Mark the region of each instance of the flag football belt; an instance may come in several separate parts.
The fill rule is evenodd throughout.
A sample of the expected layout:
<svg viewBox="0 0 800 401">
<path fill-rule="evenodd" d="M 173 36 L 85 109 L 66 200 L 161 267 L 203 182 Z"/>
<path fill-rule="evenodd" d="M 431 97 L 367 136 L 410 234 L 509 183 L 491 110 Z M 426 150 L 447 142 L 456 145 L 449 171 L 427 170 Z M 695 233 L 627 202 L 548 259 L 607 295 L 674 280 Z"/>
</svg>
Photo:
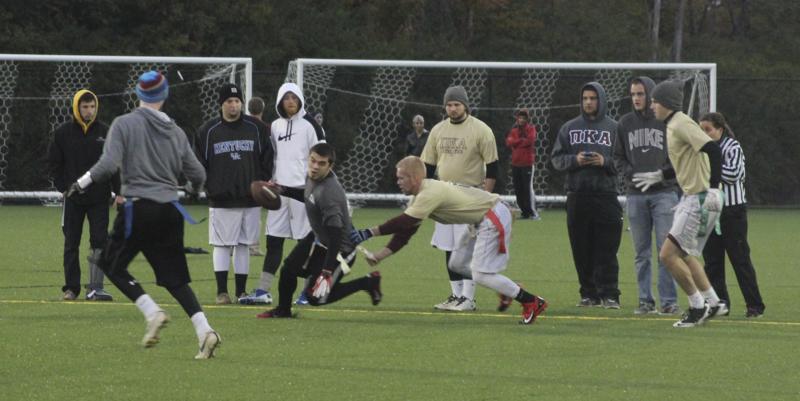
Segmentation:
<svg viewBox="0 0 800 401">
<path fill-rule="evenodd" d="M 703 206 L 706 198 L 707 192 L 703 192 L 697 195 L 699 200 L 701 215 L 700 222 L 700 226 L 698 230 L 697 237 L 700 238 L 705 237 L 707 233 L 706 229 L 708 222 L 709 216 L 709 212 Z M 719 219 L 721 213 L 717 213 L 714 230 L 718 235 L 721 235 L 721 229 Z"/>
<path fill-rule="evenodd" d="M 498 232 L 498 252 L 502 254 L 507 252 L 505 245 L 505 232 L 504 228 L 499 219 L 491 208 L 484 216 L 494 225 Z"/>
<path fill-rule="evenodd" d="M 133 212 L 133 203 L 142 198 L 126 198 L 123 206 L 125 223 L 124 238 L 127 240 L 130 236 L 132 232 Z M 179 212 L 182 216 L 184 220 L 193 225 L 198 223 L 189 213 L 184 206 L 176 200 L 170 202 Z"/>
</svg>

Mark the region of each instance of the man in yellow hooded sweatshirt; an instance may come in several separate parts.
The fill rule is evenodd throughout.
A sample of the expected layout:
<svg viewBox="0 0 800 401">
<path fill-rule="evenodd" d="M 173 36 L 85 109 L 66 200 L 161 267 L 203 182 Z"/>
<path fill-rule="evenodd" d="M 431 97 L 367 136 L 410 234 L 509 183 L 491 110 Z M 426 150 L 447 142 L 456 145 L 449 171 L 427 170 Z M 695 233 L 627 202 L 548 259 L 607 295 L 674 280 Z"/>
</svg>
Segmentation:
<svg viewBox="0 0 800 401">
<path fill-rule="evenodd" d="M 109 202 L 112 190 L 116 195 L 120 193 L 118 176 L 107 184 L 93 186 L 84 193 L 64 199 L 61 227 L 64 235 L 63 263 L 65 283 L 62 288 L 64 300 L 75 300 L 81 292 L 81 274 L 79 256 L 79 250 L 84 222 L 84 218 L 88 217 L 91 252 L 88 257 L 90 268 L 90 275 L 86 296 L 86 300 L 111 301 L 113 297 L 103 289 L 104 275 L 97 265 L 98 260 L 106 242 L 109 217 Z M 74 95 L 72 105 L 72 119 L 58 127 L 53 133 L 48 154 L 50 172 L 55 186 L 62 193 L 100 158 L 108 129 L 107 125 L 97 120 L 99 103 L 96 95 L 89 90 L 81 89 Z"/>
</svg>

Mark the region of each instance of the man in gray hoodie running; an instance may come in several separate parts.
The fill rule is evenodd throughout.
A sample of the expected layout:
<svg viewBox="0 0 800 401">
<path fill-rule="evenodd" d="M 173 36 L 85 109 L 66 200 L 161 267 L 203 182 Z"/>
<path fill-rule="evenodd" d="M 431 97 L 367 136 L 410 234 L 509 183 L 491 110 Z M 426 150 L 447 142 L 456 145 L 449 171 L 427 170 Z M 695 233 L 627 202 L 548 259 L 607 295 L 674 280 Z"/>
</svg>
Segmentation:
<svg viewBox="0 0 800 401">
<path fill-rule="evenodd" d="M 178 201 L 178 177 L 183 173 L 195 188 L 199 189 L 205 181 L 205 172 L 191 148 L 185 134 L 168 115 L 160 111 L 169 93 L 168 81 L 160 72 L 148 71 L 140 76 L 135 90 L 141 105 L 130 113 L 117 117 L 111 125 L 101 158 L 67 190 L 66 198 L 82 191 L 92 184 L 106 181 L 120 169 L 122 178 L 121 194 L 126 198 L 124 207 L 118 213 L 108 242 L 103 252 L 99 265 L 113 284 L 136 305 L 146 318 L 146 332 L 141 343 L 147 348 L 158 344 L 160 331 L 169 321 L 168 315 L 144 290 L 138 282 L 128 271 L 128 265 L 139 252 L 143 253 L 154 271 L 157 285 L 165 287 L 178 302 L 191 319 L 199 341 L 199 351 L 194 359 L 207 359 L 214 356 L 215 350 L 221 343 L 220 337 L 210 326 L 189 284 L 190 278 L 183 243 L 183 219 L 194 222 Z"/>
</svg>

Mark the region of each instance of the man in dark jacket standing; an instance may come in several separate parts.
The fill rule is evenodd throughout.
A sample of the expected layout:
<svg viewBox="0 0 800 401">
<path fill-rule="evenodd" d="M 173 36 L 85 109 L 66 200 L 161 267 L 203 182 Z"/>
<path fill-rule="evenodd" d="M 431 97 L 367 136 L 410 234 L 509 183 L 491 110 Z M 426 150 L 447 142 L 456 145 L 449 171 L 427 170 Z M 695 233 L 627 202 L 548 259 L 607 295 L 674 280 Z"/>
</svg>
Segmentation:
<svg viewBox="0 0 800 401">
<path fill-rule="evenodd" d="M 618 130 L 619 136 L 615 148 L 615 160 L 627 183 L 627 202 L 626 206 L 635 253 L 635 263 L 638 286 L 639 306 L 634 311 L 636 315 L 655 313 L 675 315 L 680 312 L 677 302 L 677 289 L 673 278 L 662 261 L 658 267 L 658 283 L 657 287 L 660 300 L 660 309 L 656 308 L 651 286 L 652 236 L 655 231 L 656 245 L 658 254 L 667 236 L 673 221 L 673 209 L 678 203 L 677 189 L 674 170 L 669 160 L 666 137 L 666 127 L 664 123 L 656 119 L 650 107 L 650 96 L 655 84 L 648 76 L 633 78 L 630 87 L 633 110 L 620 118 Z M 669 178 L 651 185 L 634 181 L 633 174 L 657 170 L 664 171 Z"/>
<path fill-rule="evenodd" d="M 521 218 L 539 220 L 539 215 L 535 205 L 535 197 L 532 186 L 533 168 L 535 161 L 535 145 L 537 134 L 535 126 L 529 123 L 529 113 L 527 109 L 520 109 L 515 113 L 516 123 L 506 136 L 506 145 L 511 151 L 512 180 L 518 206 L 521 211 Z"/>
<path fill-rule="evenodd" d="M 613 160 L 614 145 L 617 140 L 617 123 L 607 115 L 607 103 L 605 89 L 597 81 L 583 85 L 581 92 L 581 115 L 565 123 L 560 130 L 552 151 L 552 163 L 557 170 L 567 172 L 565 187 L 567 194 L 567 226 L 575 265 L 579 279 L 581 300 L 577 303 L 579 307 L 602 306 L 608 309 L 619 309 L 618 271 L 619 267 L 616 255 L 620 244 L 622 228 L 622 209 L 617 199 L 617 172 Z"/>
<path fill-rule="evenodd" d="M 258 242 L 260 227 L 261 209 L 252 198 L 249 188 L 252 181 L 269 179 L 271 175 L 273 154 L 268 129 L 262 122 L 242 113 L 243 93 L 237 85 L 228 83 L 221 86 L 219 90 L 220 116 L 207 122 L 200 128 L 195 143 L 198 159 L 205 168 L 207 177 L 206 190 L 209 201 L 209 242 L 213 247 L 213 264 L 217 285 L 216 304 L 228 304 L 232 302 L 227 290 L 228 270 L 233 256 L 236 296 L 245 297 L 245 293 L 250 261 L 249 246 Z"/>
<path fill-rule="evenodd" d="M 90 277 L 86 296 L 86 300 L 111 301 L 113 297 L 103 289 L 104 274 L 96 264 L 106 243 L 109 216 L 109 201 L 112 189 L 112 182 L 92 187 L 84 193 L 64 199 L 62 222 L 64 241 L 63 261 L 65 284 L 62 288 L 64 300 L 75 300 L 80 293 L 81 276 L 79 254 L 84 218 L 88 218 L 90 231 L 90 242 L 91 252 L 88 258 L 90 266 Z M 95 94 L 83 88 L 74 95 L 72 105 L 73 121 L 66 122 L 54 131 L 48 154 L 52 179 L 58 191 L 64 193 L 69 185 L 92 166 L 100 158 L 108 129 L 107 125 L 97 120 L 99 105 Z M 113 192 L 120 194 L 118 175 L 113 181 Z"/>
</svg>

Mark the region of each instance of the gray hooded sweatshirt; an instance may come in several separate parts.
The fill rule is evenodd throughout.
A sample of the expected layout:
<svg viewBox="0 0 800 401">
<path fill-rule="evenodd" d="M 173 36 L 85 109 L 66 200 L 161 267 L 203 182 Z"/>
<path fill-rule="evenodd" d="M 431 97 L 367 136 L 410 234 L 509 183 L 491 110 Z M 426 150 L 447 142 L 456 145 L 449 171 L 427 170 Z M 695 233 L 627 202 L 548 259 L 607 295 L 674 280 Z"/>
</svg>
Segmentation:
<svg viewBox="0 0 800 401">
<path fill-rule="evenodd" d="M 197 188 L 201 187 L 206 177 L 204 168 L 197 159 L 189 144 L 186 134 L 177 124 L 164 113 L 144 107 L 139 107 L 130 113 L 117 117 L 111 124 L 101 158 L 90 170 L 93 182 L 107 181 L 116 171 L 121 170 L 121 194 L 127 198 L 134 197 L 147 199 L 160 203 L 167 203 L 178 199 L 177 186 L 181 172 Z"/>
<path fill-rule="evenodd" d="M 642 112 L 634 110 L 622 116 L 619 121 L 618 131 L 619 135 L 615 150 L 615 160 L 620 171 L 627 183 L 627 194 L 632 195 L 638 195 L 643 193 L 632 183 L 633 173 L 650 172 L 658 170 L 672 170 L 667 150 L 666 125 L 657 119 L 650 108 L 652 91 L 656 83 L 648 77 L 642 76 L 637 78 L 632 82 L 639 82 L 644 86 L 646 99 L 645 108 Z M 651 186 L 646 193 L 653 193 L 671 190 L 676 190 L 676 180 L 671 178 Z"/>
<path fill-rule="evenodd" d="M 558 171 L 566 171 L 565 189 L 568 193 L 617 193 L 617 172 L 613 157 L 614 147 L 617 140 L 617 123 L 607 115 L 607 97 L 604 89 L 598 82 L 589 82 L 581 88 L 581 97 L 584 90 L 588 88 L 594 89 L 598 96 L 598 112 L 594 118 L 584 113 L 581 100 L 581 115 L 565 123 L 560 129 L 551 154 L 552 164 Z M 603 166 L 578 166 L 577 155 L 581 152 L 595 152 L 603 155 L 604 161 Z"/>
</svg>

